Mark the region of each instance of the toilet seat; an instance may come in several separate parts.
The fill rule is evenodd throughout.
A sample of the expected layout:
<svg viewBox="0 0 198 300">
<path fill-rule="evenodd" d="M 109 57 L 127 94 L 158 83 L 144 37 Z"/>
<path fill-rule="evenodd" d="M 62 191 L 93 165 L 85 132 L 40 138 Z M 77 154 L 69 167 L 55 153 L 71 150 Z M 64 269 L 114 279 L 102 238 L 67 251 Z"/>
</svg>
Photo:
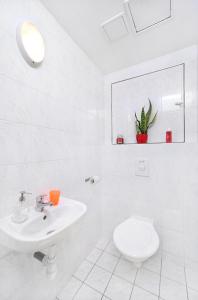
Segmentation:
<svg viewBox="0 0 198 300">
<path fill-rule="evenodd" d="M 122 223 L 116 227 L 114 231 L 113 238 L 115 245 L 120 252 L 130 260 L 137 262 L 142 262 L 150 257 L 155 254 L 159 247 L 159 238 L 157 233 L 153 225 L 153 221 L 149 219 L 133 216 Z"/>
</svg>

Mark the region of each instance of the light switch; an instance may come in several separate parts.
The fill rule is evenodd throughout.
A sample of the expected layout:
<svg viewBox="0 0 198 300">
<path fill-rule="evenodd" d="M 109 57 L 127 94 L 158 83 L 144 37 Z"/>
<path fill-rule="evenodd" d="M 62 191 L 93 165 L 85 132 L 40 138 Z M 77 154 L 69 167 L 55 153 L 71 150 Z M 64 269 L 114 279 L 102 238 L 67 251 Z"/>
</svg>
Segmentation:
<svg viewBox="0 0 198 300">
<path fill-rule="evenodd" d="M 136 161 L 135 170 L 135 174 L 136 176 L 149 177 L 149 165 L 148 160 L 144 159 L 139 159 Z"/>
</svg>

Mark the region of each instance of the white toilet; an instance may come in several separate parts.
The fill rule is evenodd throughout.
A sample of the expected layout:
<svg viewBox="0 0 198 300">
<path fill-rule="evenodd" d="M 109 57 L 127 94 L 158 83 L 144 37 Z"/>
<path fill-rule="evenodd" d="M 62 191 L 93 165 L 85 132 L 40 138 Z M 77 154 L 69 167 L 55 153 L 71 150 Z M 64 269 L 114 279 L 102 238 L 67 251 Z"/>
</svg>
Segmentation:
<svg viewBox="0 0 198 300">
<path fill-rule="evenodd" d="M 153 220 L 137 216 L 133 216 L 126 220 L 115 228 L 113 236 L 113 239 L 116 247 L 121 253 L 123 255 L 129 260 L 133 262 L 138 268 L 141 267 L 142 263 L 157 252 L 160 243 L 158 234 L 155 229 L 153 224 Z"/>
</svg>

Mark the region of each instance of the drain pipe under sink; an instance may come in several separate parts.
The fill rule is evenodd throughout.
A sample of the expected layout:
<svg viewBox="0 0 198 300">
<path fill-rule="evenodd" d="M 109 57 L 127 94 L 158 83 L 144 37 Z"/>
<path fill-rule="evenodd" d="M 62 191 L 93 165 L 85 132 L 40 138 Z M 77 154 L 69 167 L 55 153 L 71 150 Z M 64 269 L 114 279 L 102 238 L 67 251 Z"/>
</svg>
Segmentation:
<svg viewBox="0 0 198 300">
<path fill-rule="evenodd" d="M 57 271 L 56 254 L 56 246 L 54 245 L 49 248 L 49 251 L 48 255 L 44 254 L 44 253 L 39 251 L 34 253 L 34 258 L 41 262 L 46 268 L 46 274 L 49 279 L 52 280 L 56 277 Z"/>
</svg>

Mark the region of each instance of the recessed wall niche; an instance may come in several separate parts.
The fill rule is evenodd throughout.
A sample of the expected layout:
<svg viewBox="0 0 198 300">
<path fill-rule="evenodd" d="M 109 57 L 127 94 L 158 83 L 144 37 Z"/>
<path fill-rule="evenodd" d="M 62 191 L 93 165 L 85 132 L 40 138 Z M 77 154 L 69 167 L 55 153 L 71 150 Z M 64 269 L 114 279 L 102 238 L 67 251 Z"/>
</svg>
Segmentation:
<svg viewBox="0 0 198 300">
<path fill-rule="evenodd" d="M 185 143 L 185 64 L 180 64 L 161 69 L 160 69 L 134 77 L 111 83 L 111 112 L 112 144 L 117 144 L 116 140 L 119 135 L 123 135 L 125 144 L 136 144 L 135 111 L 139 117 L 143 106 L 148 110 L 148 99 L 152 100 L 153 112 L 157 111 L 157 118 L 155 123 L 150 129 L 148 133 L 148 143 L 166 143 L 166 131 L 170 129 L 172 132 L 172 143 Z"/>
</svg>

